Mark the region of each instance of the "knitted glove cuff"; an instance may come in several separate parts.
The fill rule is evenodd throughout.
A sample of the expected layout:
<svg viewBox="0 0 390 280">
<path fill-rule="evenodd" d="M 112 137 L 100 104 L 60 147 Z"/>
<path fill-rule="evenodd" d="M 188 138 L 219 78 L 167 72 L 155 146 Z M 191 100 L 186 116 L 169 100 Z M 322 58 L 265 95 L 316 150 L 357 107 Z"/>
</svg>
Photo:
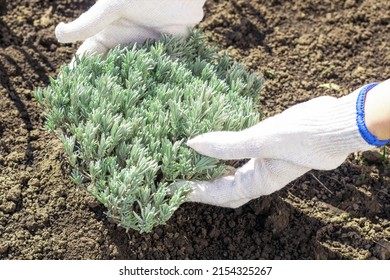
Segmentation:
<svg viewBox="0 0 390 280">
<path fill-rule="evenodd" d="M 377 84 L 369 84 L 358 89 L 346 96 L 336 99 L 320 97 L 317 102 L 312 104 L 310 107 L 314 115 L 309 117 L 305 122 L 308 127 L 307 130 L 311 132 L 306 140 L 302 142 L 303 147 L 300 148 L 306 152 L 297 153 L 296 163 L 316 169 L 326 170 L 334 169 L 344 162 L 345 158 L 351 153 L 358 151 L 364 151 L 373 149 L 377 145 L 383 145 L 389 141 L 380 141 L 373 135 L 368 130 L 365 123 L 364 114 L 364 102 L 366 94 Z"/>
<path fill-rule="evenodd" d="M 365 99 L 368 92 L 377 85 L 379 84 L 377 83 L 372 83 L 367 85 L 362 88 L 361 89 L 359 93 L 356 105 L 356 109 L 357 113 L 356 120 L 359 131 L 363 139 L 369 144 L 375 146 L 383 146 L 390 142 L 390 139 L 386 140 L 380 140 L 368 130 L 368 129 L 365 122 Z"/>
</svg>

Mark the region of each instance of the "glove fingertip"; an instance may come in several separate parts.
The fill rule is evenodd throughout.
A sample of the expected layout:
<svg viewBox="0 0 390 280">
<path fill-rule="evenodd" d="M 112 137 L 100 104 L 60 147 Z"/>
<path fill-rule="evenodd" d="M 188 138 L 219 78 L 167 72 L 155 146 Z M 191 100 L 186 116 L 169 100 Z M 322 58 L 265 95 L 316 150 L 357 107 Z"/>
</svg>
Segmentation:
<svg viewBox="0 0 390 280">
<path fill-rule="evenodd" d="M 194 138 L 188 140 L 186 144 L 187 144 L 187 146 L 197 151 L 198 151 L 198 148 L 200 151 L 204 143 L 203 142 L 200 137 L 201 136 L 198 136 Z"/>
<path fill-rule="evenodd" d="M 63 43 L 69 43 L 69 38 L 65 38 L 67 37 L 66 34 L 67 34 L 66 29 L 66 23 L 62 22 L 61 22 L 56 26 L 55 31 L 55 35 L 58 41 L 58 42 Z"/>
<path fill-rule="evenodd" d="M 197 152 L 203 155 L 219 158 L 221 155 L 220 156 L 220 151 L 219 149 L 215 149 L 216 143 L 215 143 L 206 137 L 202 135 L 201 135 L 187 141 L 187 146 L 193 149 Z"/>
<path fill-rule="evenodd" d="M 203 155 L 224 160 L 236 159 L 240 159 L 245 158 L 242 154 L 242 149 L 239 147 L 242 146 L 239 141 L 235 138 L 236 134 L 235 132 L 212 132 L 204 134 L 195 137 L 195 138 L 188 140 L 187 145 L 199 153 Z"/>
</svg>

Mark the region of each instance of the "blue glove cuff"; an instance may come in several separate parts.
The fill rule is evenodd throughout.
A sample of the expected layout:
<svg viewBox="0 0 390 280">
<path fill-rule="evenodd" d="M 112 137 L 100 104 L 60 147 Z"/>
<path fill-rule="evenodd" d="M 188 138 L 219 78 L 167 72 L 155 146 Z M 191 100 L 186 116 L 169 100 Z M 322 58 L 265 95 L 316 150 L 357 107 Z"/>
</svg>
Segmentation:
<svg viewBox="0 0 390 280">
<path fill-rule="evenodd" d="M 383 146 L 390 142 L 390 139 L 386 140 L 380 140 L 368 130 L 368 129 L 365 122 L 365 109 L 364 111 L 365 100 L 367 93 L 379 83 L 372 83 L 365 86 L 360 90 L 357 101 L 356 108 L 357 112 L 357 116 L 356 119 L 358 128 L 363 139 L 369 144 L 375 146 Z"/>
</svg>

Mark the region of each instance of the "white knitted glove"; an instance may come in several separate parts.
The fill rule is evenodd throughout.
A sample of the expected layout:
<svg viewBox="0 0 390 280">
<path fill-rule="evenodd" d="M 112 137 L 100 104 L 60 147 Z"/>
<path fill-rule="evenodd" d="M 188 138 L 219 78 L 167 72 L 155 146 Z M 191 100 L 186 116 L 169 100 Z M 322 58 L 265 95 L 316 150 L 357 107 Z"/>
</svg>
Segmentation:
<svg viewBox="0 0 390 280">
<path fill-rule="evenodd" d="M 77 51 L 78 56 L 86 52 L 107 54 L 108 50 L 118 45 L 126 45 L 132 43 L 141 43 L 148 39 L 158 39 L 162 33 L 173 35 L 182 36 L 188 35 L 188 29 L 193 27 L 203 19 L 203 6 L 206 0 L 98 0 L 96 4 L 78 18 L 72 22 L 67 24 L 61 22 L 56 28 L 55 33 L 59 42 L 64 43 L 68 43 L 83 40 L 84 42 Z"/>
<path fill-rule="evenodd" d="M 326 170 L 333 169 L 342 164 L 351 152 L 369 150 L 376 146 L 384 145 L 389 141 L 380 141 L 368 131 L 364 121 L 364 102 L 366 93 L 377 84 L 370 84 L 344 97 L 338 99 L 333 97 L 320 97 L 304 103 L 294 106 L 280 114 L 267 119 L 252 127 L 239 132 L 211 132 L 196 137 L 188 141 L 188 146 L 205 155 L 221 159 L 235 159 L 252 158 L 247 164 L 237 170 L 234 176 L 228 176 L 209 182 L 190 182 L 193 189 L 188 201 L 206 203 L 226 207 L 239 207 L 254 198 L 274 192 L 282 188 L 290 182 L 312 169 Z"/>
</svg>

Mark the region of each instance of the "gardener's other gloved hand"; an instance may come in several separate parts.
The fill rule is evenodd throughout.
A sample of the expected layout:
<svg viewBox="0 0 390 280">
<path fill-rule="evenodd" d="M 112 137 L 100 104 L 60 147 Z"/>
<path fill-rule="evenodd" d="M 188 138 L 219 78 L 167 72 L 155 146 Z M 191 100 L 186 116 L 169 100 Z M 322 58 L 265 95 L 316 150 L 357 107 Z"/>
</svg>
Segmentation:
<svg viewBox="0 0 390 280">
<path fill-rule="evenodd" d="M 276 116 L 269 118 L 250 128 L 239 132 L 211 132 L 196 137 L 188 141 L 188 146 L 205 155 L 225 160 L 251 158 L 249 162 L 237 170 L 234 175 L 220 178 L 213 181 L 190 182 L 193 190 L 189 197 L 189 201 L 198 202 L 226 207 L 236 208 L 257 197 L 270 194 L 282 188 L 287 184 L 312 169 L 325 170 L 333 169 L 342 164 L 351 152 L 369 150 L 376 146 L 385 145 L 389 141 L 381 141 L 369 132 L 365 124 L 364 111 L 364 102 L 367 91 L 376 91 L 376 84 L 369 84 L 342 98 L 326 97 L 320 97 L 301 104 L 296 105 Z M 382 90 L 378 85 L 378 90 Z"/>
<path fill-rule="evenodd" d="M 96 4 L 71 23 L 61 23 L 57 26 L 55 31 L 58 41 L 62 43 L 69 43 L 79 41 L 85 41 L 78 50 L 76 54 L 81 55 L 86 52 L 106 54 L 108 50 L 118 45 L 126 45 L 132 43 L 141 43 L 148 39 L 158 39 L 162 33 L 172 35 L 182 36 L 184 37 L 188 35 L 188 30 L 193 27 L 203 19 L 203 6 L 206 0 L 98 0 Z"/>
</svg>

